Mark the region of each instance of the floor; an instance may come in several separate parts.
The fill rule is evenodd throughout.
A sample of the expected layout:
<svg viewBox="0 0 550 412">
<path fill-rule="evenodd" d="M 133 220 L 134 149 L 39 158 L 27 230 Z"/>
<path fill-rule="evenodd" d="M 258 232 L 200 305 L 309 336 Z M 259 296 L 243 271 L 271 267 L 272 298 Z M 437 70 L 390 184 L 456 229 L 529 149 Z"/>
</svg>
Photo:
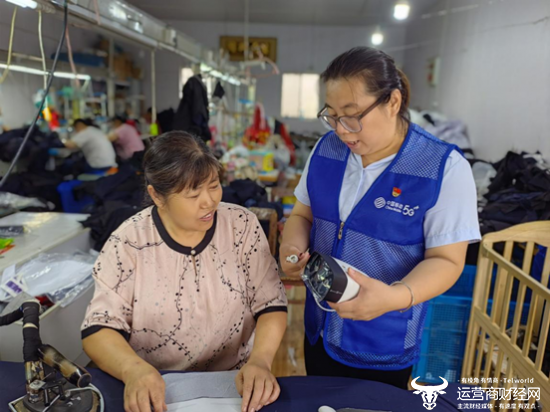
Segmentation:
<svg viewBox="0 0 550 412">
<path fill-rule="evenodd" d="M 286 291 L 289 300 L 288 311 L 288 323 L 286 332 L 273 364 L 272 371 L 276 377 L 295 376 L 306 376 L 303 347 L 304 335 L 304 325 L 303 321 L 305 294 L 305 287 L 292 287 Z"/>
</svg>

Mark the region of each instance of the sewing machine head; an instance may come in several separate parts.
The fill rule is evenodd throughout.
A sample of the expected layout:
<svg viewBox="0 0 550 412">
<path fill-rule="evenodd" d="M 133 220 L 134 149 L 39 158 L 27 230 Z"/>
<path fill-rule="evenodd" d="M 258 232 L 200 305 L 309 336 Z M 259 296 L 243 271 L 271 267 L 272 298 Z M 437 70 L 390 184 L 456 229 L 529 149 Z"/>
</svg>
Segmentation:
<svg viewBox="0 0 550 412">
<path fill-rule="evenodd" d="M 23 319 L 24 353 L 26 381 L 26 395 L 9 403 L 10 412 L 100 412 L 104 411 L 103 399 L 99 390 L 91 384 L 91 375 L 83 368 L 70 361 L 66 358 L 53 347 L 42 343 L 39 332 L 40 303 L 32 298 L 23 303 L 15 310 L 0 317 L 0 326 L 7 325 Z"/>
</svg>

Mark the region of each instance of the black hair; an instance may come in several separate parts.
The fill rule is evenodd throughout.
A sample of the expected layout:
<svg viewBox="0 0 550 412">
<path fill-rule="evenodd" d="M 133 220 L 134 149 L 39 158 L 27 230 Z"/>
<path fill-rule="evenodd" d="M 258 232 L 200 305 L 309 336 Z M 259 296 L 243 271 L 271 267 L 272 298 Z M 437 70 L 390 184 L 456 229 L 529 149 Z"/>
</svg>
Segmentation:
<svg viewBox="0 0 550 412">
<path fill-rule="evenodd" d="M 82 124 L 86 126 L 90 126 L 90 122 L 89 119 L 85 119 L 80 118 L 73 120 L 73 127 L 75 127 L 79 124 Z"/>
<path fill-rule="evenodd" d="M 146 184 L 151 185 L 160 196 L 166 199 L 170 195 L 186 190 L 195 190 L 204 184 L 209 182 L 213 175 L 219 175 L 222 167 L 203 140 L 186 132 L 180 131 L 172 131 L 163 134 L 156 138 L 145 154 L 143 165 Z"/>
<path fill-rule="evenodd" d="M 330 80 L 359 78 L 364 82 L 368 93 L 373 95 L 378 99 L 386 95 L 387 97 L 383 103 L 387 103 L 393 90 L 399 90 L 402 96 L 402 101 L 399 114 L 404 121 L 409 122 L 410 115 L 408 109 L 410 101 L 410 84 L 407 77 L 396 65 L 394 59 L 383 51 L 369 47 L 355 47 L 335 58 L 321 75 L 321 79 L 325 83 Z"/>
</svg>

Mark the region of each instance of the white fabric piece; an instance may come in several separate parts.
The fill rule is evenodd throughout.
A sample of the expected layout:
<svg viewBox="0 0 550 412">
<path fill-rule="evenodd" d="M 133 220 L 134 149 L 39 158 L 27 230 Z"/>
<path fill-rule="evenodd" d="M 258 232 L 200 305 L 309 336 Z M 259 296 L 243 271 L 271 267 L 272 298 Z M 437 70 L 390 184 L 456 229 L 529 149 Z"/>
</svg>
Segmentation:
<svg viewBox="0 0 550 412">
<path fill-rule="evenodd" d="M 203 398 L 201 399 L 191 400 L 168 405 L 168 412 L 241 412 L 241 399 L 227 398 L 229 399 L 219 399 Z"/>
<path fill-rule="evenodd" d="M 166 386 L 166 403 L 171 404 L 189 401 L 201 398 L 240 399 L 240 396 L 236 388 L 235 381 L 238 371 L 224 371 L 222 372 L 208 372 L 186 373 L 171 373 L 163 375 Z"/>
<path fill-rule="evenodd" d="M 476 187 L 478 199 L 478 203 L 483 205 L 487 203 L 487 200 L 483 196 L 489 192 L 489 186 L 493 178 L 496 176 L 497 172 L 491 164 L 483 162 L 477 162 L 472 166 L 472 170 Z"/>
<path fill-rule="evenodd" d="M 471 144 L 467 133 L 466 126 L 463 122 L 457 120 L 438 122 L 434 125 L 428 124 L 425 128 L 426 131 L 431 134 L 448 143 L 453 144 L 464 150 L 467 149 L 471 149 Z"/>
<path fill-rule="evenodd" d="M 457 151 L 453 151 L 450 155 L 445 166 L 443 180 L 439 197 L 434 207 L 427 211 L 424 222 L 424 233 L 427 249 L 466 241 L 475 242 L 481 239 L 478 220 L 476 187 L 471 168 L 467 160 Z M 396 155 L 389 156 L 364 168 L 362 164 L 361 156 L 351 153 L 348 159 L 339 200 L 340 219 L 345 222 L 353 209 L 359 202 L 374 182 L 392 162 Z M 307 180 L 309 165 L 314 148 L 308 160 L 300 181 L 295 190 L 297 200 L 310 207 L 310 200 L 307 187 Z M 353 198 L 353 202 L 348 201 Z"/>
</svg>

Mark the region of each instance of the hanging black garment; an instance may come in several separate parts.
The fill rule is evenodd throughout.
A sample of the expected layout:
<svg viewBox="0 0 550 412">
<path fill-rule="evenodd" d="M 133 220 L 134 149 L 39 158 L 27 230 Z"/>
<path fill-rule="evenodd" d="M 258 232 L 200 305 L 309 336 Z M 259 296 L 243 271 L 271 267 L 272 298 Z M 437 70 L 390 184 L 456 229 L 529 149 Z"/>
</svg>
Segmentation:
<svg viewBox="0 0 550 412">
<path fill-rule="evenodd" d="M 174 118 L 174 130 L 182 130 L 191 133 L 200 137 L 205 141 L 211 140 L 212 136 L 208 124 L 209 118 L 207 89 L 199 74 L 189 79 L 183 88 L 183 95 Z"/>
<path fill-rule="evenodd" d="M 225 93 L 225 91 L 223 87 L 219 81 L 216 84 L 215 89 L 213 95 L 213 97 L 217 97 L 217 98 L 221 99 L 224 97 Z"/>
</svg>

